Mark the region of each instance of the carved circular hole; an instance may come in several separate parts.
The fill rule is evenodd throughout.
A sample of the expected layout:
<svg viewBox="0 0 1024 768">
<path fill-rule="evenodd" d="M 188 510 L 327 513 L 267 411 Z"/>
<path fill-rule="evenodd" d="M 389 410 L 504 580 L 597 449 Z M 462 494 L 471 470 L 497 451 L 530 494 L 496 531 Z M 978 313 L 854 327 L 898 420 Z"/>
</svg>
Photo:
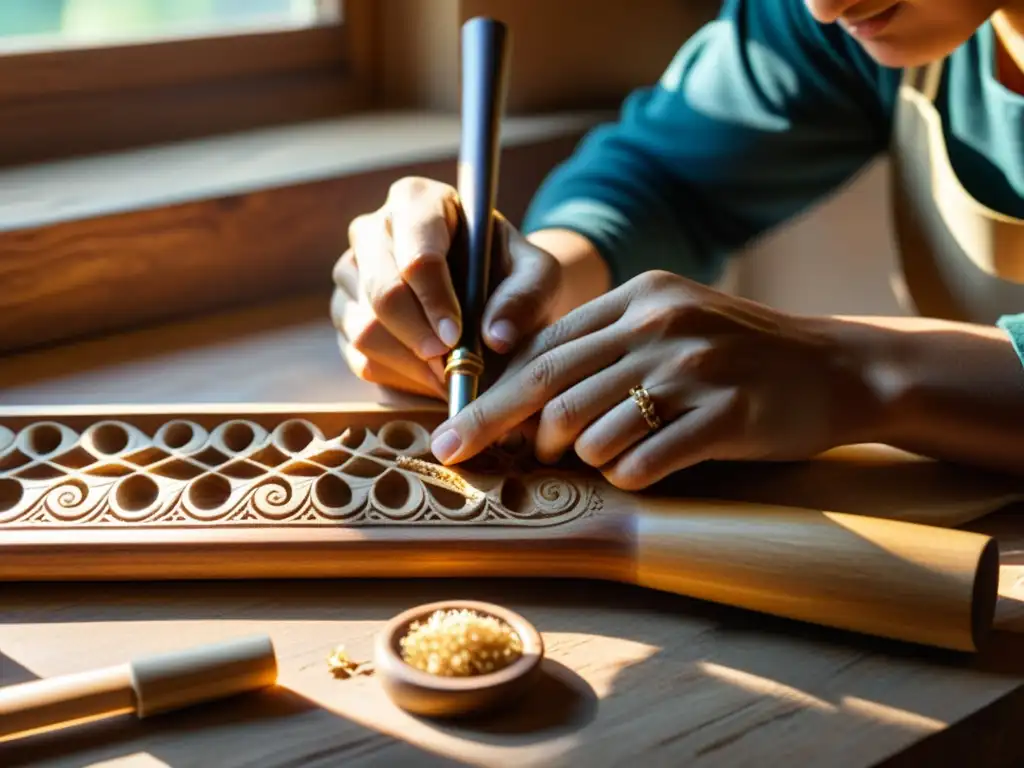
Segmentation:
<svg viewBox="0 0 1024 768">
<path fill-rule="evenodd" d="M 366 434 L 365 428 L 361 427 L 351 427 L 345 430 L 339 442 L 345 447 L 355 449 L 362 445 L 365 440 Z"/>
<path fill-rule="evenodd" d="M 111 423 L 104 423 L 94 428 L 91 436 L 93 445 L 98 452 L 108 455 L 118 454 L 128 446 L 129 440 L 129 434 L 122 426 Z"/>
<path fill-rule="evenodd" d="M 526 506 L 529 496 L 526 487 L 519 481 L 514 478 L 508 478 L 503 484 L 501 492 L 501 504 L 513 512 L 522 512 Z"/>
<path fill-rule="evenodd" d="M 199 478 L 191 484 L 189 491 L 189 500 L 196 508 L 204 510 L 211 510 L 219 508 L 231 497 L 231 484 L 224 478 L 218 475 L 207 475 Z"/>
<path fill-rule="evenodd" d="M 411 428 L 407 424 L 401 423 L 390 423 L 380 433 L 381 440 L 391 449 L 397 452 L 405 451 L 411 447 L 416 440 L 416 436 Z"/>
<path fill-rule="evenodd" d="M 441 506 L 447 509 L 454 511 L 460 510 L 466 506 L 466 497 L 461 494 L 449 489 L 437 486 L 431 486 L 429 492 L 432 498 Z"/>
<path fill-rule="evenodd" d="M 180 421 L 170 422 L 165 428 L 163 435 L 164 443 L 169 447 L 173 449 L 179 449 L 187 445 L 193 438 L 194 434 L 192 426 L 186 422 Z"/>
<path fill-rule="evenodd" d="M 4 453 L 9 448 L 12 446 L 15 440 L 15 434 L 10 430 L 0 425 L 0 454 Z"/>
<path fill-rule="evenodd" d="M 60 429 L 56 425 L 50 424 L 39 424 L 30 429 L 28 437 L 28 442 L 31 449 L 35 453 L 43 455 L 51 453 L 59 447 L 62 441 L 62 437 Z"/>
<path fill-rule="evenodd" d="M 20 502 L 23 495 L 23 489 L 20 482 L 8 478 L 4 478 L 0 480 L 0 512 L 6 512 L 12 510 Z"/>
<path fill-rule="evenodd" d="M 317 480 L 314 487 L 314 492 L 319 502 L 327 508 L 340 509 L 350 503 L 352 499 L 351 489 L 342 479 L 332 474 L 326 474 Z"/>
<path fill-rule="evenodd" d="M 125 479 L 118 487 L 116 494 L 116 500 L 121 509 L 130 512 L 138 512 L 148 508 L 157 500 L 159 489 L 156 483 L 150 478 L 143 475 L 134 475 Z"/>
<path fill-rule="evenodd" d="M 226 428 L 223 435 L 223 441 L 225 446 L 230 450 L 237 453 L 245 450 L 251 446 L 255 439 L 255 434 L 252 428 L 249 424 L 242 422 L 232 422 Z"/>
<path fill-rule="evenodd" d="M 408 481 L 401 474 L 392 471 L 385 474 L 376 482 L 374 492 L 377 499 L 382 505 L 391 509 L 399 509 L 409 500 L 411 491 Z"/>
<path fill-rule="evenodd" d="M 309 425 L 303 422 L 295 420 L 287 422 L 282 428 L 280 434 L 281 445 L 287 451 L 291 453 L 297 453 L 302 451 L 310 445 L 313 441 L 315 436 Z"/>
</svg>

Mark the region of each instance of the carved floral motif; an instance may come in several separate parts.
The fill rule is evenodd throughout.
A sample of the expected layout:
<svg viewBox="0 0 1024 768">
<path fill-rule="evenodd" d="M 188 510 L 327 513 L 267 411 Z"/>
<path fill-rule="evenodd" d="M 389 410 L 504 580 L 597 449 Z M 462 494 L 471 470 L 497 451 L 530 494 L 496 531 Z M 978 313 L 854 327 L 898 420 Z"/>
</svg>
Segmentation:
<svg viewBox="0 0 1024 768">
<path fill-rule="evenodd" d="M 170 420 L 151 435 L 124 421 L 102 421 L 79 433 L 56 421 L 34 423 L 16 434 L 0 425 L 0 528 L 143 526 L 198 527 L 218 526 L 419 525 L 551 526 L 566 523 L 599 509 L 602 502 L 593 487 L 561 476 L 522 471 L 516 457 L 492 453 L 472 473 L 456 472 L 430 460 L 428 430 L 413 421 L 390 422 L 376 432 L 355 427 L 329 438 L 312 422 L 292 418 L 269 431 L 251 420 L 228 420 L 209 431 L 189 420 Z"/>
</svg>

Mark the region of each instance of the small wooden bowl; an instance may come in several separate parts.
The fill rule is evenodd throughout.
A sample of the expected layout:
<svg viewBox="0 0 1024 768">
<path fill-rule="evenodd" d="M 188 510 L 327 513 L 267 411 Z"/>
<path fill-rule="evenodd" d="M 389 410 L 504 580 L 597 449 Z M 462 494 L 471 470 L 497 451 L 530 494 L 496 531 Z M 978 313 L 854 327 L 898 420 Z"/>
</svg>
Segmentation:
<svg viewBox="0 0 1024 768">
<path fill-rule="evenodd" d="M 517 613 L 490 603 L 456 600 L 420 605 L 398 615 L 389 622 L 375 639 L 375 673 L 388 695 L 397 706 L 411 713 L 429 717 L 456 717 L 487 712 L 512 703 L 524 694 L 539 677 L 544 650 L 542 637 L 533 625 Z M 517 633 L 522 643 L 522 655 L 510 665 L 494 673 L 465 677 L 446 677 L 431 674 L 412 667 L 402 659 L 400 641 L 408 632 L 412 622 L 426 619 L 437 610 L 468 610 L 503 621 Z"/>
</svg>

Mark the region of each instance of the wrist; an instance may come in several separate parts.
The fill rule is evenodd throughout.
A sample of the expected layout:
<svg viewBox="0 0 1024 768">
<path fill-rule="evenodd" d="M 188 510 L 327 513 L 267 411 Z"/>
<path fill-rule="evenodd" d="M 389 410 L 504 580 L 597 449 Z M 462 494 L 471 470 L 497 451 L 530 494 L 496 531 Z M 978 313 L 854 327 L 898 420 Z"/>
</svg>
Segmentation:
<svg viewBox="0 0 1024 768">
<path fill-rule="evenodd" d="M 550 322 L 554 321 L 576 308 L 606 293 L 611 287 L 611 271 L 595 245 L 584 236 L 571 230 L 555 229 L 544 229 L 532 233 L 526 238 L 530 243 L 548 253 L 558 262 L 561 272 L 560 286 L 557 298 L 552 304 Z"/>
<path fill-rule="evenodd" d="M 832 441 L 835 446 L 868 443 L 894 444 L 900 432 L 904 405 L 912 390 L 912 382 L 900 363 L 901 354 L 899 334 L 893 330 L 861 322 L 856 318 L 818 317 L 809 320 L 817 337 L 823 340 L 825 374 L 833 394 Z"/>
<path fill-rule="evenodd" d="M 1023 471 L 1024 435 L 1017 426 L 1024 422 L 1024 371 L 1008 335 L 996 327 L 922 318 L 832 318 L 826 321 L 829 333 L 854 361 L 875 408 L 860 434 L 863 442 L 879 442 L 938 459 L 969 463 L 1016 472 Z"/>
</svg>

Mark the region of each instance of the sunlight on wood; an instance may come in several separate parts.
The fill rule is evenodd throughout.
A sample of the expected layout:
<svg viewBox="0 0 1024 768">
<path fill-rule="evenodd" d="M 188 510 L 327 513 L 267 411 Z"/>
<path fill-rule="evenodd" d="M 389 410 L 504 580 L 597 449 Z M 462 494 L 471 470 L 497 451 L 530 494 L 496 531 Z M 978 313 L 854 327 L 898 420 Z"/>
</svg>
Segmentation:
<svg viewBox="0 0 1024 768">
<path fill-rule="evenodd" d="M 930 546 L 925 546 L 923 540 L 907 537 L 895 537 L 886 529 L 884 521 L 873 517 L 847 515 L 838 513 L 824 512 L 824 516 L 840 527 L 900 559 L 910 565 L 919 566 L 936 574 L 942 572 L 955 576 L 963 575 L 963 564 L 957 557 L 948 557 L 942 547 L 944 534 L 948 534 L 951 540 L 961 532 L 954 530 L 942 530 L 934 526 L 924 529 L 933 535 L 933 541 L 929 542 Z"/>
<path fill-rule="evenodd" d="M 286 644 L 293 649 L 292 657 L 301 656 L 305 662 L 297 669 L 281 669 L 281 683 L 303 676 L 306 669 L 313 669 L 318 675 L 325 672 L 323 660 L 327 653 L 340 642 L 343 634 L 354 654 L 369 657 L 373 635 L 382 622 L 370 620 L 348 620 L 345 615 L 344 599 L 339 597 L 338 619 L 272 621 L 264 618 L 241 620 L 226 619 L 213 616 L 184 621 L 137 621 L 22 624 L 18 626 L 0 625 L 0 648 L 7 657 L 40 678 L 79 672 L 85 669 L 120 664 L 143 655 L 175 651 L 193 645 L 213 643 L 253 634 L 268 633 L 277 645 Z M 53 648 L 80 648 L 80 653 L 54 653 Z M 196 606 L 196 613 L 205 613 L 201 604 Z M 88 658 L 88 666 L 83 666 L 82 658 Z"/>
<path fill-rule="evenodd" d="M 93 768 L 118 768 L 121 766 L 131 766 L 131 768 L 170 768 L 170 764 L 159 759 L 147 752 L 138 752 L 132 754 L 123 756 L 109 760 L 92 764 Z"/>
<path fill-rule="evenodd" d="M 922 732 L 935 732 L 943 729 L 948 723 L 938 719 L 922 715 L 899 708 L 872 701 L 865 700 L 854 696 L 844 696 L 841 705 L 842 710 L 883 724 L 896 726 L 906 729 Z"/>
<path fill-rule="evenodd" d="M 770 679 L 710 662 L 702 661 L 697 663 L 697 667 L 708 676 L 757 695 L 768 696 L 798 704 L 804 708 L 832 714 L 838 710 L 835 705 L 805 692 Z"/>
<path fill-rule="evenodd" d="M 582 633 L 544 632 L 546 657 L 569 665 L 578 673 L 585 676 L 598 697 L 603 698 L 611 693 L 618 677 L 628 668 L 642 664 L 665 649 L 659 646 L 623 638 Z M 584 645 L 587 650 L 586 663 L 573 662 L 573 658 Z"/>
</svg>

